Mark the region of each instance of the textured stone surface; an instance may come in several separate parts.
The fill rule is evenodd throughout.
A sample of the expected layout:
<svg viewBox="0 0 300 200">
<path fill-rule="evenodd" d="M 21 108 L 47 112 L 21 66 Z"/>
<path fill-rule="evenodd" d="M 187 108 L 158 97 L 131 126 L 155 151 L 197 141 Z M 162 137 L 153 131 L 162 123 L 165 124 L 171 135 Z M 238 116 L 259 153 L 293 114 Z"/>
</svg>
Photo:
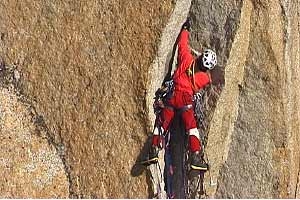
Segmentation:
<svg viewBox="0 0 300 200">
<path fill-rule="evenodd" d="M 70 197 L 127 198 L 134 197 L 144 198 L 148 196 L 148 188 L 145 173 L 137 177 L 131 176 L 131 170 L 146 140 L 147 129 L 145 104 L 146 86 L 148 75 L 148 69 L 153 58 L 161 30 L 172 10 L 172 1 L 123 1 L 119 0 L 109 1 L 13 1 L 0 2 L 0 28 L 1 32 L 0 55 L 8 63 L 15 64 L 20 72 L 22 90 L 42 117 L 56 145 L 64 149 L 64 156 L 67 172 L 70 177 Z"/>
<path fill-rule="evenodd" d="M 206 119 L 202 126 L 203 139 L 205 137 L 204 145 L 206 142 L 208 133 L 213 113 L 220 94 L 223 88 L 225 82 L 224 79 L 224 72 L 235 35 L 239 24 L 242 2 L 241 0 L 219 1 L 207 1 L 209 0 L 202 1 L 194 0 L 192 3 L 191 9 L 189 14 L 192 20 L 192 28 L 190 42 L 191 47 L 201 52 L 203 49 L 208 48 L 213 49 L 218 54 L 218 66 L 212 71 L 213 83 L 206 88 L 206 102 L 207 100 L 206 109 Z M 201 123 L 198 124 L 201 128 Z"/>
<path fill-rule="evenodd" d="M 21 197 L 52 198 L 56 197 L 141 198 L 151 196 L 149 177 L 142 169 L 135 169 L 134 164 L 143 153 L 151 117 L 149 96 L 161 81 L 163 76 L 150 77 L 149 70 L 153 63 L 164 64 L 164 60 L 154 60 L 155 56 L 165 59 L 170 43 L 160 43 L 160 33 L 171 13 L 175 1 L 120 1 L 29 1 L 3 0 L 0 4 L 0 55 L 5 62 L 14 66 L 10 76 L 15 82 L 15 86 L 0 75 L 0 109 L 1 140 L 0 161 L 0 197 Z M 200 50 L 207 47 L 217 50 L 220 65 L 212 72 L 217 81 L 207 89 L 208 107 L 205 131 L 207 142 L 206 150 L 212 169 L 205 177 L 206 196 L 213 198 L 300 198 L 299 145 L 299 95 L 300 59 L 299 0 L 230 0 L 226 1 L 192 0 L 190 14 L 192 20 L 191 47 Z M 168 29 L 170 38 L 177 34 L 178 29 Z M 166 48 L 161 52 L 156 52 L 159 44 Z M 5 70 L 0 62 L 0 74 Z M 179 14 L 176 23 L 184 16 Z"/>
<path fill-rule="evenodd" d="M 4 84 L 4 78 L 8 81 L 15 80 L 15 76 L 3 77 L 6 75 L 13 75 L 13 73 L 7 73 L 7 70 L 1 70 L 0 75 L 0 123 L 1 150 L 0 153 L 0 198 L 67 198 L 69 195 L 69 183 L 65 167 L 57 150 L 48 137 L 46 130 L 37 123 L 36 114 L 32 107 L 26 102 L 26 98 L 17 94 L 16 89 L 13 84 Z M 16 70 L 14 74 L 18 73 Z"/>
<path fill-rule="evenodd" d="M 216 51 L 218 58 L 218 66 L 222 67 L 222 71 L 224 71 L 224 67 L 226 63 L 237 28 L 239 23 L 240 13 L 241 6 L 242 2 L 241 0 L 230 0 L 226 1 L 218 0 L 214 1 L 204 0 L 193 0 L 190 12 L 190 16 L 192 21 L 191 42 L 191 46 L 196 49 L 200 50 L 206 48 L 210 48 Z"/>
<path fill-rule="evenodd" d="M 220 169 L 228 157 L 229 145 L 231 141 L 231 135 L 234 124 L 237 118 L 238 107 L 236 105 L 239 94 L 239 89 L 238 85 L 240 85 L 243 79 L 244 65 L 246 58 L 249 45 L 250 19 L 252 9 L 252 5 L 249 1 L 245 1 L 241 10 L 240 24 L 235 37 L 227 63 L 225 70 L 225 80 L 226 80 L 224 88 L 221 94 L 211 122 L 211 129 L 210 127 L 207 146 L 207 150 L 211 167 L 210 173 L 210 177 L 206 178 L 207 194 L 212 195 L 218 186 L 217 183 Z"/>
<path fill-rule="evenodd" d="M 299 130 L 299 100 L 297 92 L 299 88 L 297 77 L 299 73 L 299 38 L 299 1 L 243 1 L 243 6 L 239 28 L 233 44 L 225 71 L 225 77 L 226 83 L 215 111 L 210 130 L 207 148 L 210 159 L 216 167 L 212 171 L 212 179 L 217 185 L 211 185 L 210 177 L 206 177 L 206 182 L 210 196 L 226 198 L 295 198 L 297 193 L 297 179 L 299 171 L 299 149 L 297 144 L 299 140 L 298 134 Z"/>
</svg>

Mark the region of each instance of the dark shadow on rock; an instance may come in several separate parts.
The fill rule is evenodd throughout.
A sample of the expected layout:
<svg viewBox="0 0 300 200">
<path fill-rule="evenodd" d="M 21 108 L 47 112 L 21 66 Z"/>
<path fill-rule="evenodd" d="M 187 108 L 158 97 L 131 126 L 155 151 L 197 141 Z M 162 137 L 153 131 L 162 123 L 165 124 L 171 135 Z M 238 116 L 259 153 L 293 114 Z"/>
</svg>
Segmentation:
<svg viewBox="0 0 300 200">
<path fill-rule="evenodd" d="M 174 44 L 171 53 L 170 51 L 168 55 L 167 62 L 165 62 L 169 64 L 166 65 L 167 71 L 167 72 L 164 78 L 163 83 L 164 83 L 169 80 L 170 80 L 172 76 L 173 64 L 175 62 L 177 62 L 173 59 L 177 59 L 177 56 L 175 56 L 176 51 L 178 43 L 178 41 L 180 34 L 179 34 L 176 39 L 175 43 Z"/>
<path fill-rule="evenodd" d="M 149 151 L 151 145 L 151 141 L 152 137 L 153 136 L 149 135 L 142 149 L 141 149 L 139 154 L 134 165 L 131 170 L 131 175 L 134 177 L 140 176 L 143 172 L 144 171 L 147 169 L 144 165 L 140 164 L 142 160 L 144 160 L 146 157 Z"/>
<path fill-rule="evenodd" d="M 173 181 L 172 186 L 174 197 L 178 199 L 182 199 L 186 197 L 185 196 L 184 179 L 186 178 L 184 174 L 185 167 L 184 158 L 185 153 L 186 143 L 187 136 L 185 130 L 184 125 L 181 118 L 177 113 L 174 118 L 170 128 L 171 134 L 171 142 L 170 140 L 171 152 L 172 163 L 174 170 Z"/>
<path fill-rule="evenodd" d="M 151 142 L 152 136 L 150 133 L 149 135 L 137 158 L 136 161 L 131 170 L 131 174 L 133 177 L 137 177 L 141 175 L 145 172 L 146 174 L 146 182 L 148 186 L 148 194 L 149 194 L 148 198 L 153 198 L 154 196 L 154 192 L 152 189 L 151 184 L 152 186 L 151 177 L 151 173 L 149 169 L 145 166 L 141 164 L 141 161 L 145 159 L 146 158 L 148 153 L 151 146 Z"/>
</svg>

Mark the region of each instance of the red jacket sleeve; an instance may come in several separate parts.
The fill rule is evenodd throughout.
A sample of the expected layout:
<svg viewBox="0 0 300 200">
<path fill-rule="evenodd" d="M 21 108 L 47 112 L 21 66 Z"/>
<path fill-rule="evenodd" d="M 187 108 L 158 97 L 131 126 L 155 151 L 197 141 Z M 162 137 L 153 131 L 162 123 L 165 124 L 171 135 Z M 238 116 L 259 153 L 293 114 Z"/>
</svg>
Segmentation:
<svg viewBox="0 0 300 200">
<path fill-rule="evenodd" d="M 185 72 L 190 65 L 193 60 L 193 57 L 191 53 L 190 49 L 188 45 L 189 33 L 187 30 L 182 30 L 179 37 L 178 44 L 178 58 L 179 68 L 176 70 L 178 70 L 178 74 L 180 74 L 183 72 Z"/>
<path fill-rule="evenodd" d="M 198 72 L 197 74 L 196 72 L 194 79 L 195 77 L 195 80 L 196 88 L 200 89 L 205 87 L 206 85 L 210 83 L 210 79 L 208 75 L 204 72 Z"/>
</svg>

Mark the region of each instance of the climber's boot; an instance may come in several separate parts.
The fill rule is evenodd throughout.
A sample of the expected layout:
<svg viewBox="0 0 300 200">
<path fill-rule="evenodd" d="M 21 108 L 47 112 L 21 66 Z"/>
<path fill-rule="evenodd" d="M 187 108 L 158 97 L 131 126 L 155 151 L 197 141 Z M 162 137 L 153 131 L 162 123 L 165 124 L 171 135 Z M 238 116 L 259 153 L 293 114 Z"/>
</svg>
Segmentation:
<svg viewBox="0 0 300 200">
<path fill-rule="evenodd" d="M 205 171 L 209 170 L 208 169 L 208 164 L 202 159 L 201 159 L 199 151 L 195 151 L 197 152 L 193 152 L 191 155 L 191 169 Z"/>
</svg>

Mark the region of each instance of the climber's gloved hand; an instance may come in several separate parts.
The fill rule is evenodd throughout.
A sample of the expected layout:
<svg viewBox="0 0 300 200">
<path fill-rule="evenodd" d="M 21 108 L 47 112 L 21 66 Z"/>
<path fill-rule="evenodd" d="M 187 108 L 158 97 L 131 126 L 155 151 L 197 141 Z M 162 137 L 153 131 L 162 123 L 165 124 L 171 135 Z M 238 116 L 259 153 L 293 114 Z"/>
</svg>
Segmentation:
<svg viewBox="0 0 300 200">
<path fill-rule="evenodd" d="M 183 23 L 182 29 L 184 29 L 188 31 L 190 31 L 191 27 L 191 20 L 189 16 L 184 24 Z"/>
</svg>

